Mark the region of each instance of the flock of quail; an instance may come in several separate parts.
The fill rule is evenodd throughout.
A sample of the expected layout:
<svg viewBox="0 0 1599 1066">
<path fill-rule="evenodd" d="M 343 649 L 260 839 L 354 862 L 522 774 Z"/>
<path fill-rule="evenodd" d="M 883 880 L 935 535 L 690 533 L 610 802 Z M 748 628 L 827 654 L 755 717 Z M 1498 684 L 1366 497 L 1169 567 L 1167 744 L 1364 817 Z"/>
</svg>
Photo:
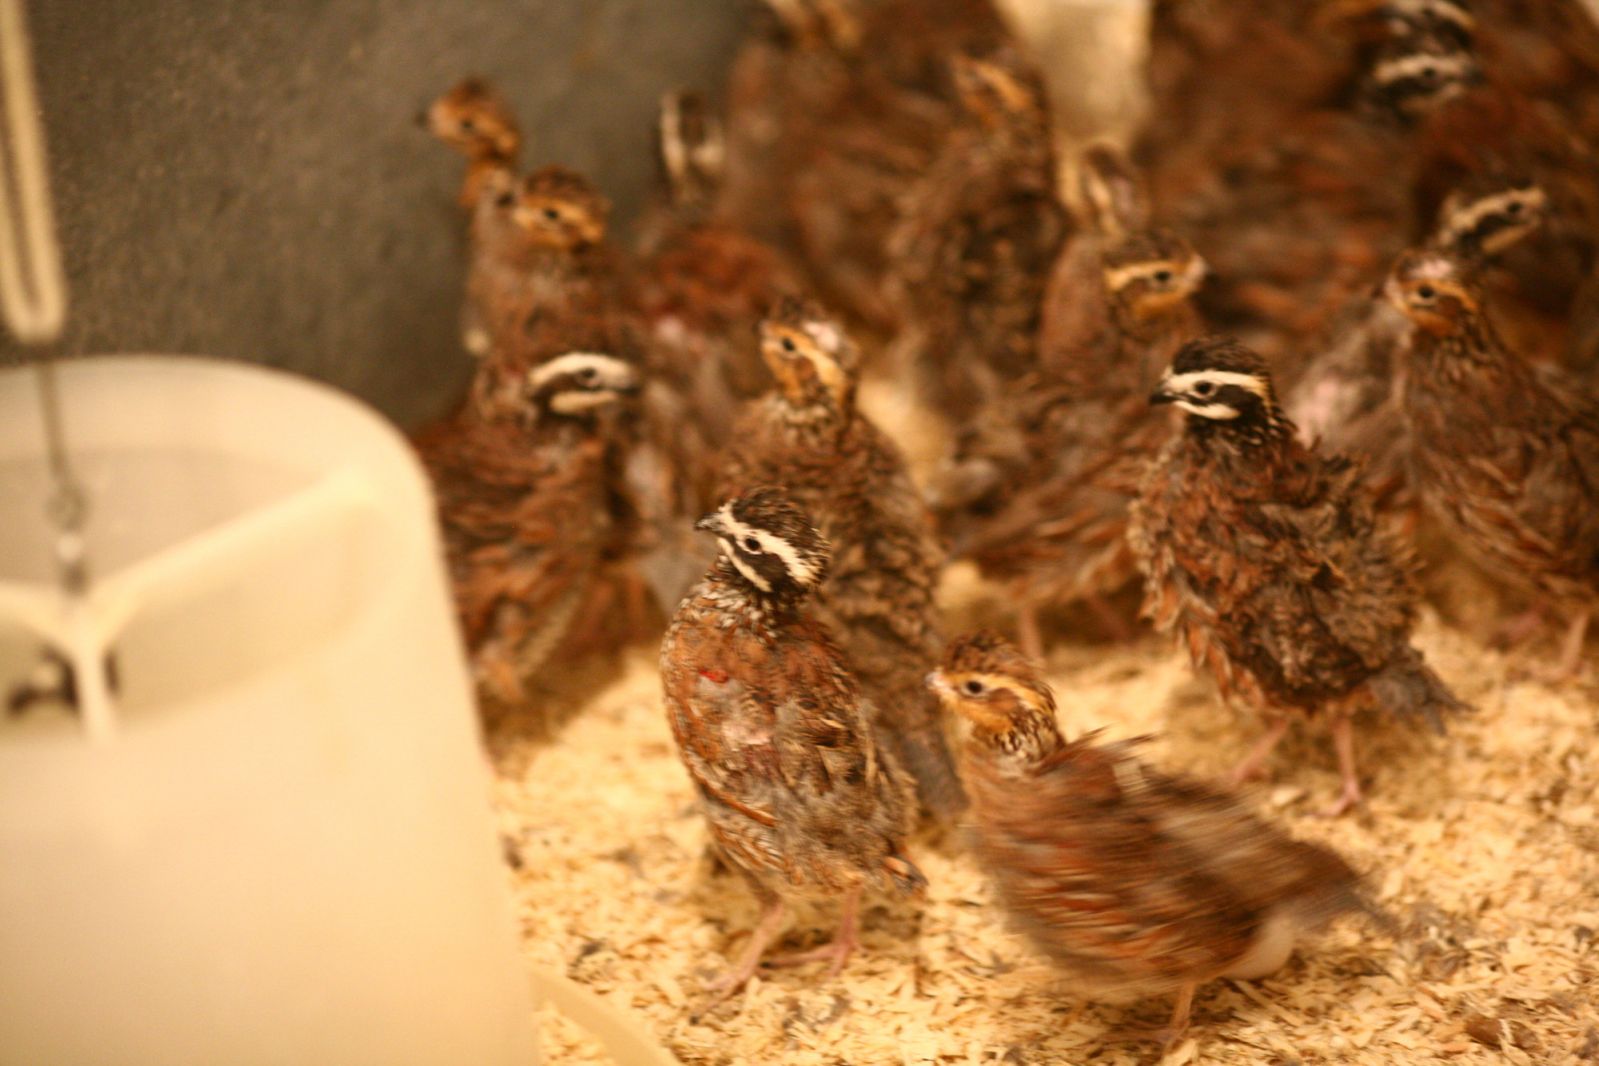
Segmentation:
<svg viewBox="0 0 1599 1066">
<path fill-rule="evenodd" d="M 1080 602 L 1114 635 L 1133 629 L 1115 597 L 1142 579 L 1145 617 L 1175 636 L 1226 697 L 1259 710 L 1265 728 L 1232 782 L 1254 774 L 1293 721 L 1327 721 L 1344 779 L 1331 815 L 1361 801 L 1351 716 L 1442 722 L 1464 706 L 1410 641 L 1419 599 L 1410 543 L 1423 522 L 1544 615 L 1569 621 L 1556 673 L 1576 675 L 1599 577 L 1599 33 L 1575 0 L 1173 0 L 1155 5 L 1151 119 L 1128 149 L 1095 143 L 1057 155 L 1042 78 L 988 0 L 769 0 L 713 111 L 696 93 L 664 99 L 658 141 L 666 188 L 631 255 L 607 242 L 607 203 L 588 179 L 556 164 L 518 173 L 519 131 L 501 96 L 479 79 L 458 84 L 426 111 L 428 129 L 468 160 L 459 202 L 470 218 L 463 340 L 477 364 L 468 400 L 415 440 L 434 481 L 462 623 L 484 701 L 516 706 L 550 663 L 660 632 L 664 707 L 720 857 L 767 906 L 741 957 L 712 990 L 728 996 L 765 964 L 791 901 L 839 901 L 838 937 L 803 957 L 841 970 L 855 945 L 863 891 L 917 895 L 927 886 L 906 845 L 916 823 L 963 823 L 1014 924 L 1089 989 L 1176 994 L 1167 1042 L 1182 1033 L 1197 984 L 1275 970 L 1300 934 L 1350 910 L 1384 921 L 1342 858 L 1272 827 L 1221 789 L 1164 773 L 1140 761 L 1137 743 L 1065 738 L 1037 664 L 1046 640 L 1039 612 Z M 895 380 L 948 429 L 944 460 L 919 486 L 895 440 L 856 403 L 863 371 Z M 934 601 L 942 566 L 963 556 L 1008 591 L 1021 648 L 990 631 L 949 638 Z"/>
</svg>

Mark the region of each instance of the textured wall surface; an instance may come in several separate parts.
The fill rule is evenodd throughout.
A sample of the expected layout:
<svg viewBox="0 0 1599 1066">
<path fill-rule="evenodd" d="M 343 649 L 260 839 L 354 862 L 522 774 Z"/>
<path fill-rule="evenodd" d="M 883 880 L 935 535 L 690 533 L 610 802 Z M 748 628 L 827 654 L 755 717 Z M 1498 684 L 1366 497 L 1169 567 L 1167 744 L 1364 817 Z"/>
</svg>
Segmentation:
<svg viewBox="0 0 1599 1066">
<path fill-rule="evenodd" d="M 420 108 L 462 74 L 481 73 L 499 81 L 516 107 L 528 141 L 523 164 L 564 161 L 594 176 L 625 218 L 647 197 L 654 174 L 651 139 L 658 93 L 681 83 L 718 87 L 751 4 L 738 0 L 276 0 L 269 4 L 220 3 L 215 0 L 144 0 L 107 4 L 35 1 L 29 10 L 70 293 L 67 352 L 172 351 L 245 358 L 310 374 L 356 393 L 407 425 L 442 410 L 457 395 L 469 368 L 457 342 L 462 222 L 453 202 L 462 165 L 413 124 Z"/>
</svg>

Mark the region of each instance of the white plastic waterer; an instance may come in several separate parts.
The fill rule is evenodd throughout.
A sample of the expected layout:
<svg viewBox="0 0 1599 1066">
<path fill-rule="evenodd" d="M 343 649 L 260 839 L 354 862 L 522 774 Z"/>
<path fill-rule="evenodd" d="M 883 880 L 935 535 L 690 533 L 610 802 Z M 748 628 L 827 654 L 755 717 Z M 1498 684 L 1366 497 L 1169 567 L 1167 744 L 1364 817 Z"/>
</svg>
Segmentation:
<svg viewBox="0 0 1599 1066">
<path fill-rule="evenodd" d="M 59 367 L 78 474 L 95 506 L 86 544 L 97 578 L 76 602 L 57 585 L 42 504 L 51 491 L 31 370 L 0 372 L 0 492 L 13 516 L 0 530 L 0 680 L 8 687 L 33 668 L 41 643 L 70 649 L 82 676 L 97 676 L 108 649 L 116 655 L 116 693 L 80 691 L 84 721 L 45 706 L 0 724 L 0 1041 L 7 1064 L 224 1063 L 516 1064 L 533 1062 L 530 990 L 518 958 L 464 661 L 455 634 L 427 487 L 404 441 L 374 414 L 333 390 L 262 369 L 200 360 L 125 357 L 74 361 Z M 84 727 L 97 718 L 104 743 L 86 742 Z"/>
</svg>

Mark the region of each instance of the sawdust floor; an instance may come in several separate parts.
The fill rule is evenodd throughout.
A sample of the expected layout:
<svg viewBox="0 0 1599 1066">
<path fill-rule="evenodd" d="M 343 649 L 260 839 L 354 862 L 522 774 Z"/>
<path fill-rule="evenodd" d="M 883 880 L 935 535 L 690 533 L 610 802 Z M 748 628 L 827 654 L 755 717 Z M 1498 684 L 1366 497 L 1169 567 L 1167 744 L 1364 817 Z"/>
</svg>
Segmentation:
<svg viewBox="0 0 1599 1066">
<path fill-rule="evenodd" d="M 545 699 L 544 720 L 523 715 L 490 728 L 498 800 L 528 962 L 564 973 L 633 1015 L 686 1064 L 1111 1063 L 1156 1061 L 1153 1048 L 1117 1041 L 1113 1030 L 1165 1020 L 1166 1003 L 1103 1004 L 1077 996 L 999 919 L 983 874 L 954 841 L 916 841 L 915 854 L 932 885 L 924 907 L 879 899 L 864 914 L 864 948 L 837 980 L 816 968 L 773 971 L 700 1018 L 700 984 L 726 966 L 756 918 L 755 904 L 737 877 L 713 870 L 704 853 L 705 834 L 661 711 L 653 648 L 640 648 Z M 1330 823 L 1313 813 L 1336 793 L 1336 771 L 1324 734 L 1311 731 L 1283 745 L 1268 780 L 1246 792 L 1246 800 L 1302 837 L 1332 844 L 1363 870 L 1403 930 L 1394 938 L 1346 921 L 1298 953 L 1282 973 L 1256 984 L 1216 981 L 1197 996 L 1191 1037 L 1166 1057 L 1168 1063 L 1599 1063 L 1599 760 L 1593 746 L 1599 696 L 1592 680 L 1555 689 L 1517 675 L 1540 661 L 1493 652 L 1429 616 L 1417 639 L 1436 667 L 1480 713 L 1454 723 L 1447 738 L 1371 724 L 1359 734 L 1370 800 L 1358 813 Z M 1121 646 L 1062 643 L 1047 664 L 1068 733 L 1104 726 L 1112 736 L 1158 733 L 1147 755 L 1162 766 L 1210 776 L 1222 773 L 1257 733 L 1257 723 L 1222 706 L 1162 638 Z M 545 1052 L 552 1064 L 608 1061 L 577 1030 L 545 1014 Z M 998 608 L 958 569 L 949 588 L 954 620 L 979 622 Z M 810 945 L 831 934 L 831 913 L 798 915 L 786 935 L 790 946 Z"/>
</svg>

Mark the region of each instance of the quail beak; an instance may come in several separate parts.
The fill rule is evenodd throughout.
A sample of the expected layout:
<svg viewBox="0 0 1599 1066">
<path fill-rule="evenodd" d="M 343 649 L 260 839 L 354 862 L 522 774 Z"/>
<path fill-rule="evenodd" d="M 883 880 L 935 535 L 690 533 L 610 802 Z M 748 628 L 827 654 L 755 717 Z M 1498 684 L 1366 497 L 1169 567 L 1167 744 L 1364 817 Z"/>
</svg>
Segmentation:
<svg viewBox="0 0 1599 1066">
<path fill-rule="evenodd" d="M 1177 394 L 1170 390 L 1168 380 L 1163 378 L 1162 383 L 1150 394 L 1148 402 L 1152 405 L 1161 405 L 1175 402 L 1178 398 Z"/>
<path fill-rule="evenodd" d="M 720 513 L 714 511 L 703 516 L 696 521 L 694 528 L 698 531 L 719 534 L 722 530 L 722 522 Z"/>
<path fill-rule="evenodd" d="M 953 696 L 954 692 L 940 671 L 935 670 L 927 674 L 924 679 L 925 685 L 941 697 Z"/>
</svg>

